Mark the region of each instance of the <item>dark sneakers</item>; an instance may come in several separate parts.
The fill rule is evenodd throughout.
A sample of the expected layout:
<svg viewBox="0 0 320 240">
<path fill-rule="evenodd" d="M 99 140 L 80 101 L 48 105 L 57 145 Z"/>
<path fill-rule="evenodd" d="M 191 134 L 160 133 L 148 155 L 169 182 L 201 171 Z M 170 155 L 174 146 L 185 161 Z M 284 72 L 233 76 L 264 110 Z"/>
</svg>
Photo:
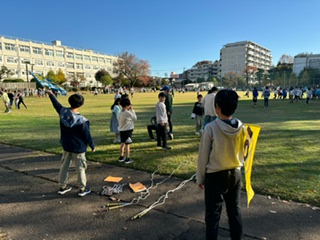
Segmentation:
<svg viewBox="0 0 320 240">
<path fill-rule="evenodd" d="M 82 197 L 90 193 L 91 193 L 91 189 L 87 187 L 83 188 L 80 188 L 78 194 L 78 196 Z"/>
<path fill-rule="evenodd" d="M 164 150 L 171 150 L 172 148 L 168 146 L 166 146 L 161 148 Z"/>
<path fill-rule="evenodd" d="M 124 162 L 126 163 L 124 164 L 129 164 L 133 162 L 133 160 L 129 158 L 126 158 Z"/>
<path fill-rule="evenodd" d="M 122 163 L 124 162 L 125 164 L 129 164 L 133 162 L 133 160 L 129 158 L 125 158 L 122 156 L 120 156 L 118 160 L 121 164 Z"/>
<path fill-rule="evenodd" d="M 61 187 L 58 192 L 58 194 L 62 195 L 72 190 L 72 187 L 67 185 L 65 187 Z"/>
</svg>

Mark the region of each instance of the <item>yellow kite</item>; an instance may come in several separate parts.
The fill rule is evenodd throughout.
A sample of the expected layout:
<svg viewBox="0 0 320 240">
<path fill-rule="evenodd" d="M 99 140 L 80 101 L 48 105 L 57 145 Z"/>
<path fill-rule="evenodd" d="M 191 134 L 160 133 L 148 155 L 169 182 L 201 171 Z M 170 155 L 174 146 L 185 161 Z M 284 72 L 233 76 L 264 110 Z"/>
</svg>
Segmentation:
<svg viewBox="0 0 320 240">
<path fill-rule="evenodd" d="M 251 177 L 253 160 L 257 142 L 260 131 L 260 126 L 253 125 L 249 124 L 245 124 L 246 128 L 246 134 L 244 146 L 244 160 L 245 178 L 246 182 L 247 202 L 247 207 L 249 207 L 250 202 L 254 196 L 254 192 L 251 185 Z"/>
</svg>

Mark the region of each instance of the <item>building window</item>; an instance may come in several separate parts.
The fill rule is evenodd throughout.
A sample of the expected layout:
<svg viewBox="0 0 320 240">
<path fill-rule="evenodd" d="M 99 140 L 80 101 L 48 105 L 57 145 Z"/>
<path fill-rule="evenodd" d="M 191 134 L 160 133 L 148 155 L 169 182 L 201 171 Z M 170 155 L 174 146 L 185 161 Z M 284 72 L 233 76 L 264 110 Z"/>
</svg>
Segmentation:
<svg viewBox="0 0 320 240">
<path fill-rule="evenodd" d="M 95 70 L 98 70 L 100 68 L 97 66 L 93 66 L 94 71 Z"/>
<path fill-rule="evenodd" d="M 14 44 L 6 43 L 5 44 L 5 50 L 12 51 L 16 51 L 16 48 Z"/>
<path fill-rule="evenodd" d="M 106 63 L 111 64 L 112 62 L 110 58 L 107 58 L 106 61 Z"/>
<path fill-rule="evenodd" d="M 64 55 L 63 51 L 56 51 L 56 56 L 59 57 L 64 57 Z"/>
<path fill-rule="evenodd" d="M 21 52 L 30 53 L 30 47 L 28 46 L 21 46 L 23 45 L 19 46 L 20 53 Z"/>
<path fill-rule="evenodd" d="M 33 53 L 35 54 L 42 55 L 42 49 L 41 48 L 33 47 Z"/>
<path fill-rule="evenodd" d="M 65 63 L 63 62 L 58 62 L 58 67 L 64 68 L 65 67 Z"/>
<path fill-rule="evenodd" d="M 31 63 L 30 59 L 25 59 L 21 58 L 20 61 L 21 64 L 27 64 L 25 63 L 30 64 Z"/>
<path fill-rule="evenodd" d="M 76 64 L 76 68 L 79 69 L 83 69 L 83 65 L 81 64 Z"/>
<path fill-rule="evenodd" d="M 85 65 L 85 69 L 91 69 L 91 66 L 89 65 Z"/>
<path fill-rule="evenodd" d="M 92 57 L 92 61 L 94 62 L 98 62 L 98 58 L 96 57 Z"/>
<path fill-rule="evenodd" d="M 76 54 L 76 59 L 81 60 L 82 60 L 82 55 L 78 54 Z"/>
<path fill-rule="evenodd" d="M 54 51 L 49 49 L 45 49 L 45 55 L 50 56 L 54 56 Z"/>
<path fill-rule="evenodd" d="M 13 57 L 7 57 L 6 60 L 7 63 L 12 63 L 17 64 L 18 63 L 18 59 Z"/>
<path fill-rule="evenodd" d="M 3 62 L 2 57 L 1 55 L 0 58 L 0 62 Z"/>
<path fill-rule="evenodd" d="M 2 50 L 2 43 L 0 43 L 0 50 Z"/>
<path fill-rule="evenodd" d="M 89 73 L 85 73 L 85 78 L 91 78 L 91 74 Z"/>
<path fill-rule="evenodd" d="M 44 75 L 44 72 L 42 71 L 35 71 L 36 74 Z"/>
<path fill-rule="evenodd" d="M 73 59 L 74 58 L 74 54 L 69 52 L 67 52 L 66 55 L 67 58 Z"/>
<path fill-rule="evenodd" d="M 43 66 L 43 60 L 37 59 L 34 60 L 35 65 L 39 66 Z"/>
<path fill-rule="evenodd" d="M 105 59 L 103 58 L 99 58 L 99 62 L 104 63 L 105 63 Z"/>
<path fill-rule="evenodd" d="M 83 60 L 90 61 L 90 56 L 85 55 L 84 58 L 85 59 Z"/>
<path fill-rule="evenodd" d="M 53 67 L 55 66 L 54 61 L 47 61 L 46 64 L 46 66 Z"/>
<path fill-rule="evenodd" d="M 71 78 L 75 76 L 75 73 L 73 72 L 67 72 L 68 79 L 69 78 Z"/>
<path fill-rule="evenodd" d="M 66 65 L 67 68 L 72 68 L 73 70 L 74 66 L 74 63 L 72 63 L 68 62 Z"/>
</svg>

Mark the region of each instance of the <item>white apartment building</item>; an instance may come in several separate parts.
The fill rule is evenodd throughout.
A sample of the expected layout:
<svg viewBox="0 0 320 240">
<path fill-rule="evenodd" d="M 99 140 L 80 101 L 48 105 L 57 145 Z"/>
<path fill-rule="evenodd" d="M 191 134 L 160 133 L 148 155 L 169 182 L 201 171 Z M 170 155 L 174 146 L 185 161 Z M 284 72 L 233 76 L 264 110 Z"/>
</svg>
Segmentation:
<svg viewBox="0 0 320 240">
<path fill-rule="evenodd" d="M 59 40 L 52 41 L 52 44 L 49 44 L 41 42 L 3 36 L 0 36 L 0 66 L 4 65 L 14 73 L 13 78 L 20 78 L 25 80 L 29 80 L 33 77 L 27 74 L 27 69 L 39 74 L 45 75 L 52 69 L 56 74 L 60 68 L 64 72 L 68 80 L 79 79 L 85 79 L 83 85 L 96 84 L 95 74 L 99 69 L 104 69 L 114 76 L 113 69 L 113 64 L 117 59 L 117 57 L 85 49 L 79 49 L 71 47 L 63 46 Z"/>
<path fill-rule="evenodd" d="M 303 54 L 299 54 L 294 57 L 293 68 L 293 72 L 297 75 L 295 76 L 299 76 L 300 72 L 304 70 L 306 68 L 313 68 L 320 69 L 320 54 L 315 54 L 301 53 Z"/>
<path fill-rule="evenodd" d="M 265 70 L 269 70 L 272 65 L 272 58 L 271 51 L 253 42 L 249 41 L 241 41 L 239 42 L 231 43 L 224 45 L 220 52 L 220 72 L 219 77 L 222 77 L 229 72 L 233 72 L 239 75 L 243 74 L 245 70 L 246 66 L 256 66 L 257 68 L 261 68 Z"/>
<path fill-rule="evenodd" d="M 193 82 L 197 82 L 197 79 L 200 78 L 207 80 L 209 76 L 217 77 L 219 67 L 219 63 L 220 62 L 216 61 L 214 63 L 211 61 L 203 61 L 196 63 L 191 69 L 186 70 L 187 78 Z"/>
</svg>

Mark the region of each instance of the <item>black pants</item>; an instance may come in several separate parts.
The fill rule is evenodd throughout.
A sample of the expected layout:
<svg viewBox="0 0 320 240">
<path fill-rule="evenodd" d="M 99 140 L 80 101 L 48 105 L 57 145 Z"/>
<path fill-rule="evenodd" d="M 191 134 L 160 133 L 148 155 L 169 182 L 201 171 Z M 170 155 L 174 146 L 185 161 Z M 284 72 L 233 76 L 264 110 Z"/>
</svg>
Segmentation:
<svg viewBox="0 0 320 240">
<path fill-rule="evenodd" d="M 167 128 L 166 123 L 163 127 L 161 124 L 158 124 L 157 131 L 157 145 L 159 146 L 166 147 L 167 145 L 167 137 L 168 131 L 167 133 Z M 161 143 L 162 141 L 162 145 Z"/>
<path fill-rule="evenodd" d="M 205 199 L 206 213 L 205 217 L 206 225 L 206 239 L 214 240 L 218 238 L 219 223 L 222 209 L 223 201 L 225 201 L 229 224 L 230 231 L 230 235 L 231 239 L 236 240 L 242 239 L 243 231 L 241 211 L 240 207 L 241 199 L 241 173 L 240 169 L 234 169 L 230 170 L 227 170 L 214 173 L 207 173 L 205 177 Z"/>
<path fill-rule="evenodd" d="M 156 131 L 157 130 L 157 126 L 152 124 L 153 125 L 147 125 L 147 128 L 150 139 L 155 139 L 154 134 L 153 136 L 153 131 Z"/>
<path fill-rule="evenodd" d="M 27 107 L 23 100 L 19 99 L 17 106 L 18 109 L 20 109 L 20 104 L 22 103 L 27 110 Z"/>
<path fill-rule="evenodd" d="M 173 133 L 172 117 L 172 111 L 169 115 L 167 112 L 168 121 L 169 129 L 169 133 Z"/>
</svg>

